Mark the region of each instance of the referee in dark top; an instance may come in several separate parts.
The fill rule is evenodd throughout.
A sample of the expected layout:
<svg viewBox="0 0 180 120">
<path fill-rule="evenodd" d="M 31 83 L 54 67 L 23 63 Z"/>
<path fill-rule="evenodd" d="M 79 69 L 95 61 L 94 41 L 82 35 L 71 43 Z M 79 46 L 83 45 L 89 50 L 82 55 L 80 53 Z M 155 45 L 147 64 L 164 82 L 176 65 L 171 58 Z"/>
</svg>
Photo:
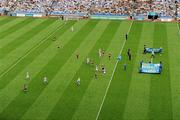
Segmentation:
<svg viewBox="0 0 180 120">
<path fill-rule="evenodd" d="M 125 36 L 126 40 L 128 39 L 128 35 L 127 32 Z"/>
</svg>

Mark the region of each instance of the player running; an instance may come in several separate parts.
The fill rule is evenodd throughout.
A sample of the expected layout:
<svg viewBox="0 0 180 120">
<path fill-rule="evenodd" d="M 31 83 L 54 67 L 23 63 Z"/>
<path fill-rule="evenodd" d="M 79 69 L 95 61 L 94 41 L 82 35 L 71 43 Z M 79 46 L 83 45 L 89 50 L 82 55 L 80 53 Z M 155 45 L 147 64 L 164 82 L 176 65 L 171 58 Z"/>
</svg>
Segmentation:
<svg viewBox="0 0 180 120">
<path fill-rule="evenodd" d="M 90 58 L 87 58 L 86 60 L 86 64 L 89 64 L 90 62 Z"/>
<path fill-rule="evenodd" d="M 77 86 L 80 86 L 80 78 L 78 78 L 76 82 Z"/>
<path fill-rule="evenodd" d="M 102 55 L 102 52 L 100 48 L 99 51 L 99 59 Z"/>
<path fill-rule="evenodd" d="M 72 32 L 74 32 L 74 26 L 72 26 L 71 29 Z"/>
<path fill-rule="evenodd" d="M 100 71 L 99 70 L 98 65 L 96 65 L 96 72 Z"/>
<path fill-rule="evenodd" d="M 104 66 L 102 66 L 102 73 L 105 74 L 106 74 L 106 70 Z"/>
<path fill-rule="evenodd" d="M 153 58 L 155 57 L 155 53 L 154 50 L 152 50 L 151 55 L 152 59 Z"/>
<path fill-rule="evenodd" d="M 127 32 L 125 36 L 126 40 L 128 39 L 128 35 Z"/>
<path fill-rule="evenodd" d="M 128 70 L 127 69 L 127 64 L 125 62 L 123 66 L 124 71 Z"/>
<path fill-rule="evenodd" d="M 30 78 L 29 72 L 26 72 L 26 78 L 24 79 L 29 80 Z"/>
<path fill-rule="evenodd" d="M 131 62 L 131 50 L 129 48 L 127 54 L 128 56 L 128 58 Z"/>
<path fill-rule="evenodd" d="M 79 58 L 79 54 L 77 52 L 76 57 L 78 60 Z"/>
<path fill-rule="evenodd" d="M 28 90 L 28 85 L 26 84 L 24 84 L 23 89 L 24 92 L 27 92 Z"/>
<path fill-rule="evenodd" d="M 111 59 L 112 54 L 110 53 L 108 55 L 110 61 Z"/>
<path fill-rule="evenodd" d="M 98 76 L 96 72 L 95 73 L 95 79 L 98 79 Z"/>
<path fill-rule="evenodd" d="M 45 76 L 43 79 L 43 83 L 46 84 L 48 84 L 48 78 Z"/>
</svg>

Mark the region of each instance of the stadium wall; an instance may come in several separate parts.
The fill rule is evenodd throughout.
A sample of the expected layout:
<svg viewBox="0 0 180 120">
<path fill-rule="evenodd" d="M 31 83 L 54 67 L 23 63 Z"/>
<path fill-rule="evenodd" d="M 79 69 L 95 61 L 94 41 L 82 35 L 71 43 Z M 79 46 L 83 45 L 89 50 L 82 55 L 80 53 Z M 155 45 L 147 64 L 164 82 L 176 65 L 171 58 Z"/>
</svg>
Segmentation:
<svg viewBox="0 0 180 120">
<path fill-rule="evenodd" d="M 117 20 L 125 20 L 129 19 L 129 16 L 119 15 L 90 15 L 90 18 L 93 19 L 104 19 Z"/>
<path fill-rule="evenodd" d="M 42 17 L 45 16 L 41 13 L 10 13 L 10 16 L 25 17 Z"/>
</svg>

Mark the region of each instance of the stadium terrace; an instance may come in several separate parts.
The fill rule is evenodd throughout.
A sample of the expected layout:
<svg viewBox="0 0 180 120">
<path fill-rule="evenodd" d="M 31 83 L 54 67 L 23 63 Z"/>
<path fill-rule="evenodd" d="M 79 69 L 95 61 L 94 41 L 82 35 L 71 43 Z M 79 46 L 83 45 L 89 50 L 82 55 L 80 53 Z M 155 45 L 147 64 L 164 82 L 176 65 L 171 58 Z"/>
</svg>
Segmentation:
<svg viewBox="0 0 180 120">
<path fill-rule="evenodd" d="M 180 120 L 180 0 L 0 0 L 0 120 Z"/>
<path fill-rule="evenodd" d="M 176 19 L 180 18 L 180 0 L 0 0 L 0 11 L 1 15 L 20 16 L 34 16 L 38 17 L 47 16 L 56 16 L 73 15 L 81 17 L 83 16 L 90 17 L 106 17 L 104 18 L 112 17 L 116 18 L 120 17 L 125 19 L 129 17 L 132 19 L 142 20 L 150 18 L 157 19 L 157 18 L 161 18 L 164 20 L 171 20 L 175 18 Z"/>
</svg>

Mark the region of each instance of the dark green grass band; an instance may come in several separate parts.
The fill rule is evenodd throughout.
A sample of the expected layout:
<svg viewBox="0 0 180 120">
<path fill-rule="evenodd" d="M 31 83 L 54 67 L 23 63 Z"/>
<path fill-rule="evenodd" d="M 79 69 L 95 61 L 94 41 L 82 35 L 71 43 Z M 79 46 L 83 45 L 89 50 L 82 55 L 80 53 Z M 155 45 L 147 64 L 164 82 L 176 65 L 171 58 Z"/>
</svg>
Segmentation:
<svg viewBox="0 0 180 120">
<path fill-rule="evenodd" d="M 72 115 L 73 116 L 81 101 L 86 90 L 94 75 L 94 71 L 92 67 L 87 66 L 86 64 L 82 64 L 77 73 L 74 77 L 69 85 L 66 89 L 61 98 L 58 102 L 55 107 L 52 111 L 48 118 L 49 120 L 52 119 L 57 119 L 60 117 L 63 119 L 72 119 Z M 97 58 L 97 52 L 99 49 L 100 48 L 104 48 L 106 51 L 109 46 L 113 37 L 117 30 L 121 22 L 117 21 L 111 21 L 103 33 L 100 38 L 96 43 L 89 55 L 91 59 L 92 57 L 95 62 L 95 64 L 99 64 L 100 60 L 98 56 Z M 75 82 L 79 76 L 83 81 L 83 85 L 79 89 L 75 84 Z M 74 95 L 71 95 L 72 94 Z"/>
<path fill-rule="evenodd" d="M 14 118 L 15 115 L 17 119 L 20 119 L 28 109 L 34 102 L 38 97 L 44 89 L 45 87 L 42 83 L 42 77 L 47 74 L 49 75 L 49 82 L 54 78 L 58 71 L 65 63 L 72 54 L 80 44 L 78 43 L 81 43 L 93 29 L 94 27 L 98 22 L 99 21 L 90 21 L 70 40 L 70 42 L 63 47 L 63 50 L 59 51 L 38 74 L 34 77 L 29 85 L 30 89 L 31 88 L 30 92 L 28 92 L 28 97 L 26 94 L 20 93 L 10 104 L 2 113 L 3 116 L 6 117 L 4 116 L 10 113 L 8 112 L 12 110 L 12 108 L 17 108 L 17 109 L 12 111 L 13 113 L 9 116 L 9 120 L 11 118 Z M 23 104 L 16 104 L 21 101 L 22 103 Z M 21 109 L 21 107 L 24 107 L 24 109 Z M 27 101 L 29 102 L 24 102 L 24 104 L 23 101 Z M 64 55 L 63 56 L 63 57 L 60 56 Z M 39 84 L 39 86 L 36 85 Z M 76 43 L 75 41 L 76 39 Z"/>
<path fill-rule="evenodd" d="M 6 17 L 8 18 L 5 18 L 1 20 L 0 21 L 0 26 L 5 25 L 12 21 L 13 21 L 17 20 L 15 18 L 13 19 L 10 17 Z"/>
<path fill-rule="evenodd" d="M 2 39 L 16 31 L 31 23 L 31 22 L 35 20 L 36 19 L 29 18 L 31 19 L 24 19 L 23 21 L 16 24 L 12 26 L 6 30 L 2 31 L 0 34 L 0 39 Z"/>
<path fill-rule="evenodd" d="M 158 55 L 155 56 L 154 61 L 155 62 L 157 62 L 162 61 L 163 65 L 163 71 L 161 75 L 153 75 L 151 78 L 150 97 L 149 114 L 149 118 L 153 120 L 172 120 L 172 100 L 170 78 L 169 64 L 168 47 L 167 35 L 166 24 L 160 23 L 155 23 L 154 38 L 154 47 L 163 47 L 163 52 L 162 56 Z"/>
<path fill-rule="evenodd" d="M 20 61 L 22 62 L 20 62 L 15 66 L 6 74 L 0 78 L 0 89 L 2 89 L 13 79 L 11 78 L 15 78 L 18 74 L 19 73 L 28 65 L 31 63 L 32 63 L 32 61 L 36 59 L 37 56 L 41 54 L 45 49 L 46 51 L 46 48 L 52 44 L 52 42 L 53 36 L 52 36 L 49 38 L 41 45 L 34 50 L 27 56 Z M 73 22 L 72 22 L 68 24 L 61 29 L 56 32 L 55 34 L 59 34 L 61 35 L 67 30 L 75 23 Z M 48 35 L 47 37 L 49 37 Z M 46 39 L 45 37 L 44 39 Z M 1 74 L 3 74 L 2 72 Z"/>
<path fill-rule="evenodd" d="M 132 75 L 134 67 L 133 67 L 135 63 L 135 59 L 137 55 L 138 52 L 137 52 L 139 44 L 142 28 L 143 24 L 138 22 L 134 22 L 134 23 L 129 34 L 129 38 L 126 43 L 123 50 L 122 55 L 123 60 L 122 61 L 118 63 L 117 68 L 114 75 L 113 79 L 105 100 L 104 104 L 102 108 L 99 116 L 99 120 L 122 120 L 125 108 L 129 90 L 130 82 L 131 84 Z M 130 47 L 132 54 L 132 61 L 128 61 L 127 56 L 127 51 Z M 125 71 L 123 69 L 123 64 L 126 63 L 127 65 L 127 69 L 129 70 Z"/>
<path fill-rule="evenodd" d="M 24 43 L 28 41 L 33 37 L 34 37 L 34 35 L 39 33 L 44 29 L 45 29 L 49 26 L 54 22 L 56 21 L 54 20 L 50 20 L 52 19 L 48 20 L 48 19 L 44 21 L 38 25 L 34 28 L 28 31 L 11 42 L 7 44 L 7 45 L 0 49 L 0 59 L 4 58 L 6 55 L 15 49 L 19 46 L 23 45 Z"/>
</svg>

